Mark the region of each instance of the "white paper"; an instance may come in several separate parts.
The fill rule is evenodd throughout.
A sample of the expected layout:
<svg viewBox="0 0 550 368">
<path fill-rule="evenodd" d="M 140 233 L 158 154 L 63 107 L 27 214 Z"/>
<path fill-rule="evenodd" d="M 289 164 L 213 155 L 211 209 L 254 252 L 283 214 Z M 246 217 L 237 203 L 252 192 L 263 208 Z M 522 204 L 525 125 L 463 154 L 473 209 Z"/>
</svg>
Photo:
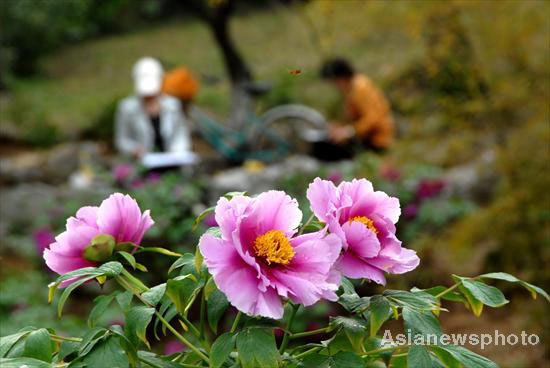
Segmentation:
<svg viewBox="0 0 550 368">
<path fill-rule="evenodd" d="M 157 168 L 171 166 L 176 166 L 187 165 L 197 163 L 199 159 L 198 155 L 193 152 L 189 151 L 173 153 L 149 153 L 145 154 L 142 158 L 142 163 L 145 167 L 150 168 Z"/>
</svg>

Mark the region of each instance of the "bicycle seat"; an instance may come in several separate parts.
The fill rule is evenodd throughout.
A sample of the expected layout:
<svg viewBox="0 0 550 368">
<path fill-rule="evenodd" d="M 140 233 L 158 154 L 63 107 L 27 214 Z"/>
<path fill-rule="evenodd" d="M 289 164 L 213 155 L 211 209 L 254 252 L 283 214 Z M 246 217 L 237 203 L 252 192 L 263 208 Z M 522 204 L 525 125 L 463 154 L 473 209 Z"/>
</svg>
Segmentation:
<svg viewBox="0 0 550 368">
<path fill-rule="evenodd" d="M 252 81 L 254 82 L 249 82 L 245 84 L 245 88 L 247 92 L 251 95 L 255 97 L 259 97 L 267 94 L 271 91 L 273 87 L 271 83 L 267 81 Z"/>
</svg>

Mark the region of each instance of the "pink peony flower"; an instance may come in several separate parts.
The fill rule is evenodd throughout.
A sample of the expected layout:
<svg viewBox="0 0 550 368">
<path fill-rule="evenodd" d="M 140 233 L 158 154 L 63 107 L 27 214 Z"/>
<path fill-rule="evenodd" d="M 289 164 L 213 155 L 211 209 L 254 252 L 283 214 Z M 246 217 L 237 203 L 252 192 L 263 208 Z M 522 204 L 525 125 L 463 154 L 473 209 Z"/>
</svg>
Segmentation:
<svg viewBox="0 0 550 368">
<path fill-rule="evenodd" d="M 441 179 L 422 179 L 418 185 L 416 193 L 416 198 L 420 201 L 434 197 L 438 195 L 442 192 L 446 185 L 445 181 Z"/>
<path fill-rule="evenodd" d="M 365 278 L 381 284 L 385 284 L 384 272 L 398 274 L 410 271 L 418 266 L 419 260 L 415 251 L 401 247 L 401 243 L 395 236 L 395 225 L 400 215 L 400 204 L 397 198 L 389 197 L 386 193 L 379 191 L 374 191 L 371 183 L 367 179 L 354 180 L 350 182 L 343 182 L 337 187 L 331 182 L 317 178 L 310 185 L 307 191 L 307 195 L 314 213 L 322 222 L 326 223 L 330 232 L 340 237 L 344 251 L 335 266 L 348 278 Z"/>
<path fill-rule="evenodd" d="M 45 249 L 48 248 L 51 243 L 55 242 L 55 238 L 53 232 L 48 228 L 43 228 L 34 232 L 33 237 L 36 247 L 37 252 L 41 257 Z"/>
<path fill-rule="evenodd" d="M 169 355 L 181 352 L 185 349 L 185 345 L 178 340 L 171 340 L 166 343 L 164 349 L 164 355 Z"/>
<path fill-rule="evenodd" d="M 413 203 L 408 205 L 403 209 L 403 216 L 406 218 L 411 219 L 415 218 L 418 214 L 418 205 Z"/>
<path fill-rule="evenodd" d="M 130 242 L 136 244 L 140 243 L 145 233 L 154 223 L 149 214 L 149 209 L 142 214 L 135 200 L 127 195 L 116 193 L 103 201 L 99 207 L 91 206 L 82 207 L 77 212 L 75 217 L 71 217 L 67 220 L 66 231 L 58 235 L 48 249 L 44 250 L 43 256 L 48 267 L 53 271 L 61 275 L 81 268 L 98 266 L 97 263 L 84 258 L 83 254 L 84 250 L 97 235 L 111 235 L 117 243 Z M 65 287 L 76 280 L 72 279 L 62 283 L 59 287 Z"/>
<path fill-rule="evenodd" d="M 218 226 L 218 222 L 217 224 L 215 217 L 215 214 L 211 213 L 204 218 L 203 223 L 205 226 L 210 227 L 214 227 Z"/>
<path fill-rule="evenodd" d="M 268 191 L 254 198 L 243 196 L 236 196 L 229 200 L 223 197 L 218 201 L 215 211 L 215 218 L 220 228 L 221 238 L 208 233 L 202 236 L 199 243 L 200 250 L 218 288 L 225 293 L 231 304 L 241 311 L 250 315 L 261 316 L 279 319 L 283 317 L 283 298 L 287 298 L 297 303 L 309 306 L 324 298 L 335 301 L 337 297 L 335 293 L 339 285 L 340 276 L 332 267 L 341 250 L 341 243 L 337 236 L 327 234 L 323 231 L 297 236 L 296 229 L 302 220 L 302 214 L 298 207 L 297 201 L 281 191 Z"/>
</svg>

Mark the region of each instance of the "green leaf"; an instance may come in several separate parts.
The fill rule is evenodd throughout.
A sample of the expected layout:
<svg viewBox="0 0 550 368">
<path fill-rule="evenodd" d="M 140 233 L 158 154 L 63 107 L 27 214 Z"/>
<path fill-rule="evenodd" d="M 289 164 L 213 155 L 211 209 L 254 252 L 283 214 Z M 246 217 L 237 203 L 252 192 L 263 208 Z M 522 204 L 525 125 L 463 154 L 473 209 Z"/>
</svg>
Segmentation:
<svg viewBox="0 0 550 368">
<path fill-rule="evenodd" d="M 421 311 L 407 307 L 403 307 L 402 313 L 405 324 L 405 333 L 410 330 L 413 336 L 420 334 L 424 336 L 431 335 L 440 336 L 442 332 L 439 321 L 437 319 L 431 312 L 427 311 Z"/>
<path fill-rule="evenodd" d="M 447 352 L 460 362 L 467 368 L 498 368 L 497 364 L 486 358 L 470 351 L 464 347 L 451 345 L 444 345 L 438 347 Z"/>
<path fill-rule="evenodd" d="M 182 267 L 186 265 L 193 265 L 194 263 L 194 255 L 190 253 L 185 253 L 172 264 L 168 271 L 168 275 L 169 274 L 174 270 L 178 268 Z"/>
<path fill-rule="evenodd" d="M 133 295 L 130 291 L 126 291 L 121 293 L 116 294 L 116 300 L 117 302 L 120 306 L 123 312 L 127 310 L 131 305 L 132 299 L 133 299 Z"/>
<path fill-rule="evenodd" d="M 93 267 L 85 267 L 87 268 L 83 268 L 73 271 L 69 272 L 58 277 L 55 282 L 54 284 L 58 285 L 60 284 L 64 281 L 84 276 L 92 275 L 96 276 L 100 276 L 104 273 L 103 272 L 97 268 Z"/>
<path fill-rule="evenodd" d="M 236 344 L 239 355 L 243 368 L 254 367 L 277 368 L 280 358 L 275 342 L 272 330 L 264 328 L 251 327 L 243 330 L 237 335 Z M 256 366 L 255 362 L 259 363 Z"/>
<path fill-rule="evenodd" d="M 396 290 L 386 290 L 383 294 L 389 301 L 395 302 L 398 306 L 405 307 L 422 310 L 428 310 L 439 309 L 437 305 L 434 297 L 428 293 L 421 291 L 411 292 Z"/>
<path fill-rule="evenodd" d="M 214 368 L 222 367 L 221 366 L 227 359 L 232 351 L 235 347 L 236 335 L 228 332 L 226 332 L 218 337 L 211 347 L 210 356 L 210 366 Z"/>
<path fill-rule="evenodd" d="M 125 368 L 129 367 L 128 357 L 120 345 L 119 338 L 110 335 L 109 337 L 99 342 L 84 359 L 84 361 L 87 365 L 87 367 L 100 367 L 121 368 Z"/>
<path fill-rule="evenodd" d="M 6 357 L 14 345 L 21 339 L 27 336 L 30 332 L 31 331 L 21 331 L 14 334 L 2 337 L 0 337 L 0 357 Z"/>
<path fill-rule="evenodd" d="M 179 313 L 186 315 L 186 309 L 189 303 L 200 290 L 200 284 L 195 281 L 193 275 L 188 275 L 184 276 L 179 276 L 173 279 L 169 279 L 166 284 L 166 294 L 172 301 L 175 305 Z"/>
<path fill-rule="evenodd" d="M 109 259 L 111 256 L 115 247 L 116 242 L 114 237 L 111 235 L 98 235 L 93 238 L 88 246 L 84 248 L 82 255 L 86 259 L 93 262 L 103 262 Z"/>
<path fill-rule="evenodd" d="M 194 231 L 197 227 L 204 219 L 207 216 L 215 210 L 215 206 L 207 208 L 200 213 L 199 216 L 197 216 L 194 222 L 192 229 Z"/>
<path fill-rule="evenodd" d="M 146 330 L 149 323 L 150 323 L 155 310 L 156 309 L 144 306 L 136 306 L 127 310 L 126 315 L 125 333 L 129 340 L 136 346 L 138 346 L 140 340 L 146 344 L 150 350 L 150 345 L 146 337 Z"/>
<path fill-rule="evenodd" d="M 451 291 L 446 293 L 440 298 L 445 300 L 457 302 L 461 302 L 467 304 L 467 301 L 465 297 L 459 293 L 458 293 L 454 291 Z M 422 291 L 428 293 L 433 296 L 435 296 L 441 293 L 446 290 L 447 290 L 447 288 L 443 286 L 438 286 L 427 289 L 417 289 L 415 290 Z"/>
<path fill-rule="evenodd" d="M 307 356 L 303 359 L 301 367 L 308 368 L 364 368 L 365 365 L 361 358 L 356 354 L 351 352 L 346 352 L 342 351 L 332 356 L 322 355 L 317 353 L 311 354 Z"/>
<path fill-rule="evenodd" d="M 98 275 L 88 275 L 74 282 L 65 288 L 59 299 L 58 304 L 58 316 L 61 317 L 64 304 L 70 295 L 73 290 L 84 283 L 95 278 Z"/>
<path fill-rule="evenodd" d="M 203 263 L 203 258 L 199 248 L 197 245 L 196 249 L 194 263 L 195 269 L 198 275 L 201 271 L 201 267 Z"/>
<path fill-rule="evenodd" d="M 342 276 L 340 286 L 345 294 L 356 294 L 356 292 L 353 283 L 348 279 Z"/>
<path fill-rule="evenodd" d="M 354 350 L 360 351 L 364 338 L 366 337 L 367 329 L 365 322 L 355 318 L 351 318 L 339 316 L 330 319 L 330 325 L 334 327 L 334 328 L 341 327 L 349 340 Z"/>
<path fill-rule="evenodd" d="M 78 356 L 84 356 L 89 353 L 94 346 L 102 339 L 110 333 L 107 329 L 100 327 L 96 327 L 86 332 L 81 341 L 78 352 Z"/>
<path fill-rule="evenodd" d="M 503 305 L 508 303 L 508 302 L 502 293 L 497 287 L 489 286 L 481 282 L 472 280 L 464 279 L 466 280 L 462 280 L 462 284 L 465 288 L 469 290 L 473 296 L 484 304 L 493 307 L 499 307 Z"/>
<path fill-rule="evenodd" d="M 25 345 L 24 349 L 23 356 L 40 360 L 46 362 L 50 363 L 52 359 L 53 350 L 52 343 L 49 332 L 44 328 L 31 332 L 28 336 L 25 341 Z"/>
<path fill-rule="evenodd" d="M 152 306 L 156 306 L 160 301 L 164 295 L 166 290 L 166 284 L 164 283 L 151 288 L 148 290 L 142 293 L 141 296 L 144 300 Z"/>
<path fill-rule="evenodd" d="M 375 336 L 379 329 L 382 325 L 387 319 L 391 312 L 391 308 L 389 303 L 386 298 L 379 295 L 374 295 L 370 300 L 370 304 L 369 308 L 370 312 L 370 336 Z"/>
<path fill-rule="evenodd" d="M 227 192 L 224 196 L 226 199 L 231 200 L 233 197 L 238 196 L 247 196 L 248 194 L 248 192 L 246 191 L 241 192 L 237 191 L 233 191 L 231 192 Z"/>
<path fill-rule="evenodd" d="M 344 307 L 348 311 L 359 314 L 365 312 L 368 308 L 370 304 L 370 297 L 360 297 L 356 294 L 342 294 L 338 300 L 338 303 Z"/>
<path fill-rule="evenodd" d="M 88 322 L 89 327 L 94 327 L 98 319 L 104 314 L 108 307 L 114 299 L 116 294 L 115 293 L 108 295 L 103 295 L 99 296 L 94 299 L 94 306 L 89 315 Z"/>
<path fill-rule="evenodd" d="M 440 347 L 436 346 L 430 346 L 430 350 L 434 353 L 440 363 L 442 363 L 445 368 L 463 368 L 460 362 L 455 357 L 445 350 Z"/>
<path fill-rule="evenodd" d="M 114 261 L 113 261 L 102 264 L 98 269 L 102 274 L 108 277 L 113 277 L 118 275 L 122 272 L 123 268 L 122 264 L 118 262 Z"/>
<path fill-rule="evenodd" d="M 210 293 L 207 303 L 207 312 L 208 322 L 210 327 L 215 334 L 217 333 L 217 326 L 219 321 L 228 307 L 229 303 L 224 293 L 216 288 L 215 290 Z"/>
<path fill-rule="evenodd" d="M 116 253 L 118 254 L 124 258 L 130 265 L 134 270 L 136 267 L 136 262 L 135 257 L 131 254 L 127 252 L 123 251 L 120 251 Z"/>
<path fill-rule="evenodd" d="M 510 274 L 501 272 L 497 272 L 491 273 L 484 274 L 478 277 L 508 281 L 509 282 L 518 283 L 530 291 L 535 300 L 537 296 L 537 293 L 541 295 L 545 298 L 550 302 L 550 296 L 546 291 L 541 288 L 521 280 Z"/>
<path fill-rule="evenodd" d="M 465 278 L 459 276 L 453 275 L 452 276 L 455 281 L 455 282 L 459 282 L 458 290 L 465 296 L 472 311 L 476 317 L 480 316 L 483 310 L 483 303 L 476 298 L 469 290 L 462 285 L 462 282 Z"/>
<path fill-rule="evenodd" d="M 164 248 L 158 247 L 146 247 L 138 250 L 136 253 L 150 252 L 157 253 L 169 256 L 177 257 L 181 257 L 182 255 Z"/>
<path fill-rule="evenodd" d="M 52 368 L 52 365 L 43 361 L 31 358 L 23 357 L 17 358 L 0 358 L 0 367 L 5 368 L 20 368 L 26 366 L 30 368 Z"/>
<path fill-rule="evenodd" d="M 163 359 L 159 356 L 151 352 L 145 351 L 139 351 L 138 353 L 139 359 L 146 363 L 146 366 L 143 366 L 143 368 L 148 368 L 152 367 L 159 368 L 181 368 L 185 367 L 182 364 Z M 186 355 L 189 356 L 190 354 Z"/>
<path fill-rule="evenodd" d="M 407 358 L 407 368 L 415 368 L 422 367 L 427 368 L 432 367 L 432 361 L 430 355 L 428 351 L 424 346 L 418 345 L 412 345 L 408 351 Z"/>
</svg>

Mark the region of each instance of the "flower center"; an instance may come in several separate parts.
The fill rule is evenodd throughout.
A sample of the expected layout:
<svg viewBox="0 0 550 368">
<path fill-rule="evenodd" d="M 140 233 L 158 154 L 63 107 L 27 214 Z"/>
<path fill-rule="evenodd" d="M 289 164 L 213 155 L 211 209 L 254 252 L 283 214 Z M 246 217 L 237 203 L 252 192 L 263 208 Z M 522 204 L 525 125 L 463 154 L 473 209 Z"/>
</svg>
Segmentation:
<svg viewBox="0 0 550 368">
<path fill-rule="evenodd" d="M 374 225 L 373 221 L 367 217 L 359 216 L 357 217 L 350 218 L 349 223 L 358 222 L 362 223 L 363 224 L 371 231 L 375 234 L 379 233 L 378 232 Z"/>
<path fill-rule="evenodd" d="M 256 255 L 265 259 L 268 264 L 275 263 L 285 265 L 289 263 L 295 254 L 288 238 L 279 230 L 272 230 L 260 236 L 254 241 L 254 248 Z"/>
</svg>

